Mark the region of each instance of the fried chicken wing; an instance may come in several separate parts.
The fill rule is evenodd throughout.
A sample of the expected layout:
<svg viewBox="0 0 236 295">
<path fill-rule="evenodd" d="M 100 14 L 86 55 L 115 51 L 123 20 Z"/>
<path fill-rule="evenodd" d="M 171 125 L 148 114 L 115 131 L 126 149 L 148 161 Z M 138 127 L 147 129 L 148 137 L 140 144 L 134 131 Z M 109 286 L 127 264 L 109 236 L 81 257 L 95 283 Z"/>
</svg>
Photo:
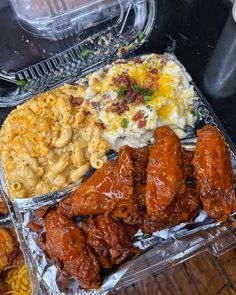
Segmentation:
<svg viewBox="0 0 236 295">
<path fill-rule="evenodd" d="M 59 264 L 60 268 L 68 275 L 75 278 L 79 281 L 81 287 L 86 289 L 93 288 L 98 288 L 100 285 L 100 273 L 99 275 L 100 268 L 95 256 L 90 246 L 87 244 L 86 239 L 81 229 L 80 230 L 71 219 L 64 215 L 60 214 L 54 209 L 47 214 L 45 220 L 46 240 L 46 244 L 45 248 L 46 252 L 55 264 Z"/>
<path fill-rule="evenodd" d="M 8 230 L 3 228 L 0 228 L 0 273 L 5 270 L 11 265 L 13 261 L 16 256 L 17 251 L 16 246 L 15 240 L 14 238 Z"/>
<path fill-rule="evenodd" d="M 206 125 L 200 130 L 197 131 L 198 139 L 195 153 L 193 163 L 195 170 L 196 186 L 203 204 L 204 209 L 211 217 L 224 222 L 228 217 L 236 208 L 236 204 L 234 188 L 234 177 L 228 149 L 223 136 L 217 128 L 211 125 Z"/>
<path fill-rule="evenodd" d="M 139 217 L 137 206 L 134 194 L 134 183 L 133 179 L 134 169 L 131 155 L 133 150 L 127 146 L 120 148 L 117 161 L 111 161 L 105 164 L 102 168 L 97 170 L 88 180 L 84 182 L 78 190 L 71 196 L 59 203 L 59 212 L 62 212 L 70 217 L 75 217 L 81 215 L 97 215 L 106 213 L 110 213 L 117 218 L 126 219 L 127 222 L 135 222 Z"/>
<path fill-rule="evenodd" d="M 151 218 L 146 214 L 143 215 L 143 222 L 141 226 L 141 231 L 148 233 L 152 233 L 166 228 L 170 228 L 183 222 L 192 221 L 199 211 L 200 209 L 200 200 L 198 195 L 195 189 L 191 188 L 187 188 L 185 192 L 178 195 L 175 199 L 166 209 L 159 217 L 155 217 Z"/>
<path fill-rule="evenodd" d="M 104 268 L 110 268 L 114 265 L 119 264 L 127 257 L 137 253 L 137 249 L 132 246 L 132 240 L 134 236 L 138 229 L 138 227 L 134 225 L 129 225 L 121 221 L 114 220 L 112 217 L 101 215 L 96 217 L 91 217 L 82 224 L 82 228 L 86 235 L 88 244 L 95 250 L 96 256 L 99 261 L 100 265 Z"/>
<path fill-rule="evenodd" d="M 185 191 L 185 178 L 183 156 L 179 138 L 169 127 L 165 126 L 157 129 L 155 133 L 155 138 L 156 140 L 150 149 L 149 163 L 147 169 L 147 179 L 145 199 L 148 216 L 158 216 L 168 207 L 177 195 Z"/>
</svg>

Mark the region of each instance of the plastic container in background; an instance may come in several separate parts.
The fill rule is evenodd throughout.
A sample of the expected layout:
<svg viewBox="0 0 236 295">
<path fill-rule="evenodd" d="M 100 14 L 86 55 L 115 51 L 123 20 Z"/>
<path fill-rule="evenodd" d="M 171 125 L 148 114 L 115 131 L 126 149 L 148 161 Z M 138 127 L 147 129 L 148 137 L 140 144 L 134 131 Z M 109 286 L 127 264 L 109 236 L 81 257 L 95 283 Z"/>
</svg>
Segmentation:
<svg viewBox="0 0 236 295">
<path fill-rule="evenodd" d="M 78 34 L 85 29 L 92 27 L 112 17 L 120 15 L 122 9 L 126 10 L 129 3 L 129 1 L 121 0 L 36 0 L 11 0 L 12 5 L 20 23 L 26 30 L 38 36 L 55 40 L 62 39 L 74 34 Z"/>
<path fill-rule="evenodd" d="M 236 35 L 236 3 L 235 1 L 232 12 L 229 16 L 218 42 L 215 48 L 214 53 L 211 58 L 204 74 L 204 85 L 208 93 L 212 96 L 218 99 L 228 97 L 236 93 Z"/>
<path fill-rule="evenodd" d="M 64 1 L 60 0 L 11 0 L 12 4 L 20 22 L 31 23 L 31 25 L 26 27 L 35 33 L 54 38 L 80 32 L 80 34 L 72 36 L 75 40 L 74 45 L 46 59 L 42 57 L 40 61 L 29 66 L 23 66 L 14 70 L 8 71 L 3 68 L 0 71 L 0 82 L 2 80 L 17 86 L 13 90 L 9 87 L 10 91 L 2 89 L 3 95 L 0 96 L 0 107 L 14 106 L 23 102 L 37 93 L 42 92 L 70 81 L 77 80 L 80 75 L 93 69 L 99 65 L 110 63 L 124 54 L 136 49 L 143 44 L 151 32 L 155 23 L 156 11 L 156 0 L 106 0 L 88 1 L 70 0 Z M 49 7 L 49 3 L 54 3 L 53 9 Z"/>
</svg>

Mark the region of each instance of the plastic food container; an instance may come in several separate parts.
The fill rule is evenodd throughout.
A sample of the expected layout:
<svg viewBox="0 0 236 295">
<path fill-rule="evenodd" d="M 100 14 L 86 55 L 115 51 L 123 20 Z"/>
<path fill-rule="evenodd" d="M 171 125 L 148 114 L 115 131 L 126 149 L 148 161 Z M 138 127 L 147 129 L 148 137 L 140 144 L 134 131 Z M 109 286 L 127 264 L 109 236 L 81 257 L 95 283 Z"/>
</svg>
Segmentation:
<svg viewBox="0 0 236 295">
<path fill-rule="evenodd" d="M 45 33 L 55 37 L 58 33 L 63 35 L 74 30 L 80 31 L 80 35 L 71 39 L 65 39 L 59 42 L 51 42 L 28 35 L 25 38 L 25 31 L 17 27 L 17 34 L 22 35 L 11 45 L 15 48 L 22 48 L 21 53 L 23 57 L 19 59 L 16 51 L 16 56 L 9 56 L 9 51 L 6 51 L 2 68 L 0 64 L 0 87 L 3 88 L 0 94 L 0 107 L 13 106 L 18 104 L 38 93 L 59 85 L 65 82 L 76 80 L 81 74 L 100 64 L 109 63 L 123 54 L 131 51 L 137 48 L 143 44 L 149 35 L 155 22 L 156 12 L 156 0 L 119 0 L 111 1 L 105 0 L 91 1 L 58 1 L 22 1 L 12 0 L 13 7 L 21 23 L 22 19 L 33 22 L 34 20 L 34 26 L 27 27 L 29 31 L 39 32 L 43 37 Z M 55 6 L 53 10 L 42 8 L 42 12 L 39 7 L 48 7 L 49 3 L 58 3 L 59 6 Z M 17 60 L 13 67 L 9 67 L 9 63 L 4 63 L 5 59 L 12 59 Z M 12 26 L 12 32 L 15 33 L 16 29 L 15 23 L 9 22 L 8 27 Z M 71 23 L 72 16 L 82 20 Z M 35 17 L 29 18 L 30 10 Z M 23 48 L 22 41 L 26 43 Z M 79 28 L 81 23 L 85 25 Z M 66 4 L 61 8 L 62 3 Z M 62 26 L 58 25 L 61 21 Z M 38 27 L 38 31 L 34 29 Z"/>
<path fill-rule="evenodd" d="M 9 91 L 6 86 L 0 98 L 0 106 L 4 107 L 17 105 L 39 93 L 56 87 L 66 82 L 72 82 L 89 72 L 91 72 L 136 49 L 147 39 L 155 23 L 156 9 L 156 0 L 92 1 L 71 1 L 67 0 L 49 1 L 11 0 L 15 11 L 19 18 L 21 24 L 30 31 L 45 37 L 58 39 L 77 33 L 81 34 L 80 38 L 75 38 L 73 42 L 60 43 L 55 54 L 50 57 L 40 54 L 37 60 L 29 64 L 24 59 L 16 66 L 10 70 L 5 68 L 0 68 L 0 80 L 16 86 Z M 115 273 L 111 284 L 104 284 L 104 288 L 99 294 L 106 294 L 111 290 L 123 288 L 139 280 L 161 272 L 203 251 L 207 251 L 214 255 L 221 255 L 236 246 L 236 229 L 220 223 L 203 215 L 194 225 L 187 225 L 156 234 L 153 239 L 147 237 L 139 242 L 143 249 L 142 254 L 134 259 L 131 264 Z M 32 213 L 43 205 L 53 205 L 65 195 L 71 192 L 74 188 L 68 188 L 62 191 L 31 199 L 10 201 L 2 181 L 2 188 L 23 250 L 27 258 L 27 262 L 31 269 L 31 275 L 33 290 L 33 294 L 63 294 L 49 291 L 44 288 L 52 286 L 50 272 L 44 274 L 44 269 L 38 267 L 37 262 L 42 263 L 38 254 L 39 250 L 35 244 L 35 237 L 29 230 L 27 226 Z M 201 128 L 204 124 L 214 124 L 223 132 L 231 150 L 231 156 L 234 172 L 236 176 L 236 156 L 233 144 L 204 97 L 195 85 L 193 85 L 199 97 L 198 111 L 201 116 L 197 127 Z M 228 220 L 231 225 L 235 223 L 236 213 Z M 88 293 L 81 291 L 80 295 L 98 293 L 92 291 Z M 28 249 L 29 244 L 34 249 L 33 253 Z M 98 9 L 102 3 L 104 9 Z M 34 13 L 32 18 L 30 11 Z M 87 21 L 92 19 L 92 23 Z"/>
<path fill-rule="evenodd" d="M 96 25 L 101 22 L 121 14 L 121 11 L 126 10 L 129 3 L 129 1 L 119 0 L 64 0 L 42 0 L 38 1 L 30 0 L 10 0 L 21 25 L 27 30 L 34 34 L 51 39 L 60 39 L 70 36 L 68 35 L 79 33 L 83 30 Z"/>
</svg>

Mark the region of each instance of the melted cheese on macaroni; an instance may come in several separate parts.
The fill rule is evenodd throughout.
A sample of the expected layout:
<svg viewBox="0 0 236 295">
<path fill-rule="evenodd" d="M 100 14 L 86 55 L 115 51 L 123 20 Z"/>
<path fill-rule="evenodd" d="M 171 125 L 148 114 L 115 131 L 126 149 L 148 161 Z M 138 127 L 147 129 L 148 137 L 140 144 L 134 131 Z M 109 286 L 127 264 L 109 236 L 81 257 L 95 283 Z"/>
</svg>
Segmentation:
<svg viewBox="0 0 236 295">
<path fill-rule="evenodd" d="M 80 86 L 66 85 L 53 91 L 39 95 L 13 110 L 5 121 L 0 133 L 0 142 L 1 158 L 4 170 L 6 184 L 10 195 L 15 198 L 23 198 L 47 193 L 64 187 L 71 183 L 75 183 L 81 179 L 89 169 L 90 165 L 95 168 L 100 168 L 106 161 L 106 153 L 110 147 L 107 141 L 102 138 L 102 127 L 96 111 L 89 109 L 85 106 L 81 106 Z"/>
</svg>

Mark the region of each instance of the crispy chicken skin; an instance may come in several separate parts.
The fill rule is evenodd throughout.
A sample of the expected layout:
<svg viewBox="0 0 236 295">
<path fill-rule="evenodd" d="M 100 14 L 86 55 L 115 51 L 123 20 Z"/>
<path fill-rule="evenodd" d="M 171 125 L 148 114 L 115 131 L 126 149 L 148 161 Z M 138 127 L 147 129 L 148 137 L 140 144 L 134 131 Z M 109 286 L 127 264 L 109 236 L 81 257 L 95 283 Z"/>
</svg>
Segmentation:
<svg viewBox="0 0 236 295">
<path fill-rule="evenodd" d="M 45 251 L 55 264 L 58 264 L 62 270 L 68 275 L 75 278 L 79 281 L 81 287 L 85 289 L 94 288 L 98 288 L 100 285 L 100 273 L 99 275 L 100 268 L 95 256 L 91 248 L 87 243 L 84 234 L 71 219 L 66 216 L 59 213 L 54 209 L 47 214 L 45 219 L 46 243 Z"/>
<path fill-rule="evenodd" d="M 125 145 L 124 147 L 120 148 L 117 161 L 111 161 L 106 164 L 100 169 L 97 170 L 88 180 L 84 182 L 78 190 L 59 204 L 59 212 L 62 212 L 70 217 L 76 217 L 80 215 L 98 215 L 106 213 L 110 213 L 115 217 L 123 219 L 131 223 L 135 222 L 139 217 L 137 206 L 134 193 L 134 182 L 133 177 L 134 171 L 133 162 L 131 157 L 132 149 Z"/>
<path fill-rule="evenodd" d="M 152 218 L 148 217 L 146 213 L 143 216 L 143 222 L 141 226 L 141 231 L 148 233 L 152 233 L 166 228 L 170 228 L 183 222 L 189 221 L 193 220 L 199 211 L 201 206 L 199 197 L 195 189 L 191 188 L 187 188 L 185 192 L 178 195 L 172 203 L 168 206 L 164 212 L 162 212 L 161 216 Z"/>
<path fill-rule="evenodd" d="M 132 240 L 134 236 L 138 229 L 138 227 L 134 225 L 129 225 L 121 221 L 115 220 L 111 217 L 102 215 L 94 217 L 91 217 L 82 224 L 82 228 L 86 235 L 88 244 L 94 249 L 97 258 L 100 264 L 104 268 L 110 268 L 114 265 L 119 264 L 127 257 L 137 253 L 137 249 L 132 246 Z"/>
<path fill-rule="evenodd" d="M 16 242 L 14 238 L 8 230 L 3 228 L 0 228 L 0 273 L 5 270 L 11 265 L 13 261 L 16 256 L 17 250 L 16 246 Z"/>
<path fill-rule="evenodd" d="M 171 203 L 176 196 L 176 195 L 185 191 L 185 178 L 183 156 L 179 139 L 175 133 L 168 127 L 164 126 L 157 129 L 154 136 L 156 140 L 150 148 L 149 162 L 147 169 L 147 179 L 145 199 L 148 215 L 151 217 L 160 215 Z"/>
<path fill-rule="evenodd" d="M 231 164 L 229 152 L 223 136 L 217 128 L 211 125 L 206 125 L 200 130 L 197 131 L 198 139 L 195 153 L 193 163 L 195 170 L 196 186 L 203 204 L 204 209 L 211 217 L 221 221 L 225 221 L 232 211 L 233 212 L 236 208 L 236 204 L 234 188 L 234 181 L 233 172 Z"/>
</svg>

